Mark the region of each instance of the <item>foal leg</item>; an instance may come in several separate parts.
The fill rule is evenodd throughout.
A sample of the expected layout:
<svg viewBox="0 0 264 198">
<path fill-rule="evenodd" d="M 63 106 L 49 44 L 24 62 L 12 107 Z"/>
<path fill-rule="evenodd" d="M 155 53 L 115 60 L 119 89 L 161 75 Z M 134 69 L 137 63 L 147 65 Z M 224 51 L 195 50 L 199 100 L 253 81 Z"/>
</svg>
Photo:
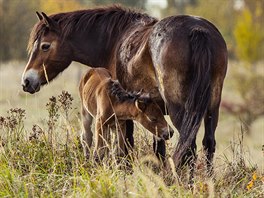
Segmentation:
<svg viewBox="0 0 264 198">
<path fill-rule="evenodd" d="M 103 124 L 103 122 L 101 118 L 97 118 L 96 120 L 95 127 L 95 140 L 94 157 L 95 161 L 100 162 L 102 160 L 106 150 L 105 144 L 104 140 L 105 142 L 107 138 L 106 135 L 107 130 L 106 128 Z"/>
<path fill-rule="evenodd" d="M 126 123 L 124 122 L 119 122 L 118 129 L 117 128 L 118 142 L 118 151 L 117 156 L 120 158 L 124 157 L 126 154 L 126 149 L 125 142 L 126 132 L 125 128 L 126 130 Z"/>
<path fill-rule="evenodd" d="M 82 109 L 82 119 L 84 130 L 81 135 L 81 141 L 84 152 L 84 156 L 88 159 L 90 154 L 90 150 L 92 142 L 93 134 L 91 129 L 93 118 L 86 110 Z"/>
<path fill-rule="evenodd" d="M 213 172 L 213 168 L 212 164 L 213 158 L 215 151 L 216 142 L 215 139 L 215 131 L 217 126 L 219 113 L 219 104 L 216 108 L 207 110 L 204 120 L 205 128 L 205 132 L 204 136 L 203 141 L 202 141 L 205 152 L 206 152 L 207 168 L 209 176 L 211 176 Z"/>
</svg>

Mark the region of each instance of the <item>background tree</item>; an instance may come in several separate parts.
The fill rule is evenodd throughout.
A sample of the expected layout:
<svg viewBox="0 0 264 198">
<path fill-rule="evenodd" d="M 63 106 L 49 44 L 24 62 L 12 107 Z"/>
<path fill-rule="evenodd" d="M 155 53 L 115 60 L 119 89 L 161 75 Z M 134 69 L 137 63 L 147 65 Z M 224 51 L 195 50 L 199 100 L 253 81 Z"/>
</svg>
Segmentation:
<svg viewBox="0 0 264 198">
<path fill-rule="evenodd" d="M 264 16 L 264 1 L 256 0 L 249 0 L 251 1 L 246 1 L 245 8 L 239 12 L 236 23 L 234 29 L 234 35 L 236 43 L 236 52 L 239 59 L 247 62 L 251 64 L 251 65 L 255 63 L 264 57 L 264 20 L 263 22 Z"/>
<path fill-rule="evenodd" d="M 81 2 L 78 0 L 60 0 L 56 1 L 52 0 L 39 0 L 39 6 L 42 11 L 47 12 L 47 14 L 52 14 L 60 12 L 72 11 L 74 10 L 81 9 L 82 7 Z"/>
<path fill-rule="evenodd" d="M 0 60 L 4 61 L 12 59 L 22 59 L 27 57 L 25 48 L 30 30 L 31 27 L 35 20 L 35 18 L 33 17 L 37 3 L 34 1 L 16 1 L 2 0 L 0 3 L 0 47 L 1 45 L 0 52 Z"/>
<path fill-rule="evenodd" d="M 142 9 L 145 9 L 146 1 L 148 0 L 90 0 L 90 2 L 94 5 L 106 5 L 119 4 L 130 7 L 134 7 Z"/>
<path fill-rule="evenodd" d="M 252 123 L 260 117 L 264 115 L 264 77 L 263 66 L 259 61 L 263 60 L 264 56 L 264 23 L 263 25 L 264 13 L 263 9 L 264 7 L 264 1 L 256 0 L 246 0 L 243 9 L 239 10 L 236 22 L 233 31 L 235 40 L 236 48 L 236 54 L 239 60 L 243 61 L 243 67 L 239 69 L 233 70 L 234 82 L 234 86 L 242 100 L 242 102 L 237 110 L 240 110 L 231 112 L 237 115 L 239 115 L 243 122 L 246 130 L 250 134 L 251 130 Z"/>
<path fill-rule="evenodd" d="M 189 6 L 194 6 L 196 5 L 198 0 L 167 0 L 167 6 L 166 8 L 162 10 L 162 13 L 163 17 L 175 15 L 184 14 L 186 13 L 186 8 Z"/>
</svg>

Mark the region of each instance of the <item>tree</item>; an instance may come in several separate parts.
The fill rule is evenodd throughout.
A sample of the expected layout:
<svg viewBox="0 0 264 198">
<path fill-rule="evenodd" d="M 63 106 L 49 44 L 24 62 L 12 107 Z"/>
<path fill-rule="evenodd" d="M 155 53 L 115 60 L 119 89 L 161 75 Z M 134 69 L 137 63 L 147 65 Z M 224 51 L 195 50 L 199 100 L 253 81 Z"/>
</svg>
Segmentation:
<svg viewBox="0 0 264 198">
<path fill-rule="evenodd" d="M 40 0 L 39 2 L 40 6 L 39 4 L 40 9 L 44 12 L 48 12 L 46 13 L 51 14 L 62 12 L 64 12 L 71 11 L 81 9 L 82 7 L 81 3 L 77 0 L 56 0 L 58 1 L 50 0 Z"/>
<path fill-rule="evenodd" d="M 261 6 L 254 6 L 254 4 L 252 9 L 252 4 L 253 0 L 250 3 L 251 9 L 248 7 L 241 11 L 240 14 L 237 19 L 234 30 L 234 35 L 236 43 L 236 51 L 238 58 L 251 64 L 253 64 L 260 60 L 264 58 L 264 22 L 263 24 L 264 12 L 262 8 L 261 10 Z M 256 1 L 254 1 L 256 5 L 262 1 L 254 0 Z M 261 16 L 262 20 L 258 18 Z"/>
<path fill-rule="evenodd" d="M 186 12 L 186 8 L 189 6 L 195 6 L 197 4 L 197 0 L 167 0 L 167 6 L 164 10 L 163 8 L 162 14 L 164 17 L 169 16 L 183 14 L 187 13 Z"/>
<path fill-rule="evenodd" d="M 95 5 L 106 5 L 119 4 L 130 7 L 134 7 L 142 9 L 145 9 L 146 1 L 148 0 L 89 0 Z"/>
<path fill-rule="evenodd" d="M 12 59 L 22 59 L 27 57 L 26 50 L 26 45 L 31 26 L 34 22 L 34 17 L 32 15 L 36 7 L 36 1 L 16 1 L 2 0 L 0 4 L 1 8 L 0 16 L 0 24 L 1 28 L 0 29 L 0 57 L 1 61 L 4 61 Z"/>
<path fill-rule="evenodd" d="M 238 58 L 242 61 L 244 66 L 234 71 L 235 87 L 239 94 L 242 99 L 241 111 L 239 114 L 245 126 L 247 132 L 250 133 L 252 124 L 255 120 L 264 115 L 264 106 L 263 108 L 264 100 L 264 80 L 263 65 L 260 66 L 256 63 L 264 59 L 264 26 L 263 22 L 264 14 L 263 7 L 264 9 L 264 1 L 256 0 L 245 0 L 244 8 L 239 11 L 235 25 L 234 30 L 234 36 L 236 43 L 236 53 Z"/>
</svg>

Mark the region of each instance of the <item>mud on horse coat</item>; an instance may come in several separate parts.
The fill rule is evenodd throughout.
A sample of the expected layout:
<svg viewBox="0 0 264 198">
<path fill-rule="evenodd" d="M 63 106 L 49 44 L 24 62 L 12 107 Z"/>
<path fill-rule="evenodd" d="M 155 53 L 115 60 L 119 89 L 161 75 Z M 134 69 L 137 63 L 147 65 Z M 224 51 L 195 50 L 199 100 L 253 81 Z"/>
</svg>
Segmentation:
<svg viewBox="0 0 264 198">
<path fill-rule="evenodd" d="M 119 156 L 124 156 L 126 152 L 125 149 L 125 120 L 131 119 L 137 121 L 155 136 L 164 140 L 168 139 L 173 135 L 173 131 L 167 123 L 160 108 L 149 96 L 150 95 L 141 92 L 137 93 L 126 92 L 121 86 L 119 82 L 112 80 L 110 72 L 104 68 L 91 68 L 83 77 L 80 82 L 79 91 L 82 103 L 82 118 L 85 131 L 83 137 L 86 140 L 82 141 L 84 149 L 85 156 L 89 157 L 89 152 L 92 141 L 92 134 L 90 134 L 90 126 L 86 124 L 86 116 L 91 115 L 95 120 L 95 148 L 94 152 L 95 158 L 101 160 L 104 155 L 107 148 L 104 143 L 105 143 L 110 135 L 109 128 L 117 130 L 119 148 L 118 153 Z"/>
<path fill-rule="evenodd" d="M 37 13 L 39 20 L 32 30 L 28 46 L 30 57 L 22 77 L 22 84 L 24 91 L 32 93 L 38 92 L 41 86 L 54 78 L 74 61 L 95 67 L 101 66 L 109 69 L 114 79 L 118 79 L 124 89 L 133 91 L 144 89 L 165 111 L 165 106 L 174 125 L 180 133 L 180 137 L 174 153 L 173 158 L 176 167 L 195 161 L 196 143 L 196 135 L 202 120 L 204 117 L 205 131 L 203 142 L 208 164 L 208 171 L 212 169 L 211 164 L 215 150 L 215 132 L 218 121 L 219 107 L 222 89 L 227 67 L 227 51 L 225 41 L 215 26 L 208 21 L 202 18 L 184 15 L 168 17 L 159 21 L 145 14 L 114 6 L 114 7 L 91 9 L 57 14 L 49 16 Z M 158 156 L 165 157 L 165 143 L 163 139 L 154 144 Z M 133 145 L 133 125 L 128 121 L 126 135 L 127 145 Z M 88 123 L 92 123 L 92 117 L 88 117 Z"/>
</svg>

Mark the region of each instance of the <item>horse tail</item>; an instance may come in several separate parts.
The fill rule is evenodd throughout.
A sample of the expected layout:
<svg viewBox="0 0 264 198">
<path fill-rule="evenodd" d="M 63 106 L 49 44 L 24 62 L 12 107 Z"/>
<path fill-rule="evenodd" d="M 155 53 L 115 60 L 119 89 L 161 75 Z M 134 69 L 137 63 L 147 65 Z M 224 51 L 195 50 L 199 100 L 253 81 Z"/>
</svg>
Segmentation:
<svg viewBox="0 0 264 198">
<path fill-rule="evenodd" d="M 187 151 L 190 147 L 192 143 L 195 139 L 203 117 L 207 109 L 210 99 L 211 66 L 211 56 L 210 38 L 207 30 L 201 27 L 197 27 L 191 30 L 189 35 L 190 43 L 189 42 L 190 50 L 190 75 L 189 93 L 185 103 L 183 118 L 180 130 L 180 139 L 175 152 L 174 157 L 176 163 L 179 163 L 181 160 L 186 161 L 183 158 Z"/>
</svg>

